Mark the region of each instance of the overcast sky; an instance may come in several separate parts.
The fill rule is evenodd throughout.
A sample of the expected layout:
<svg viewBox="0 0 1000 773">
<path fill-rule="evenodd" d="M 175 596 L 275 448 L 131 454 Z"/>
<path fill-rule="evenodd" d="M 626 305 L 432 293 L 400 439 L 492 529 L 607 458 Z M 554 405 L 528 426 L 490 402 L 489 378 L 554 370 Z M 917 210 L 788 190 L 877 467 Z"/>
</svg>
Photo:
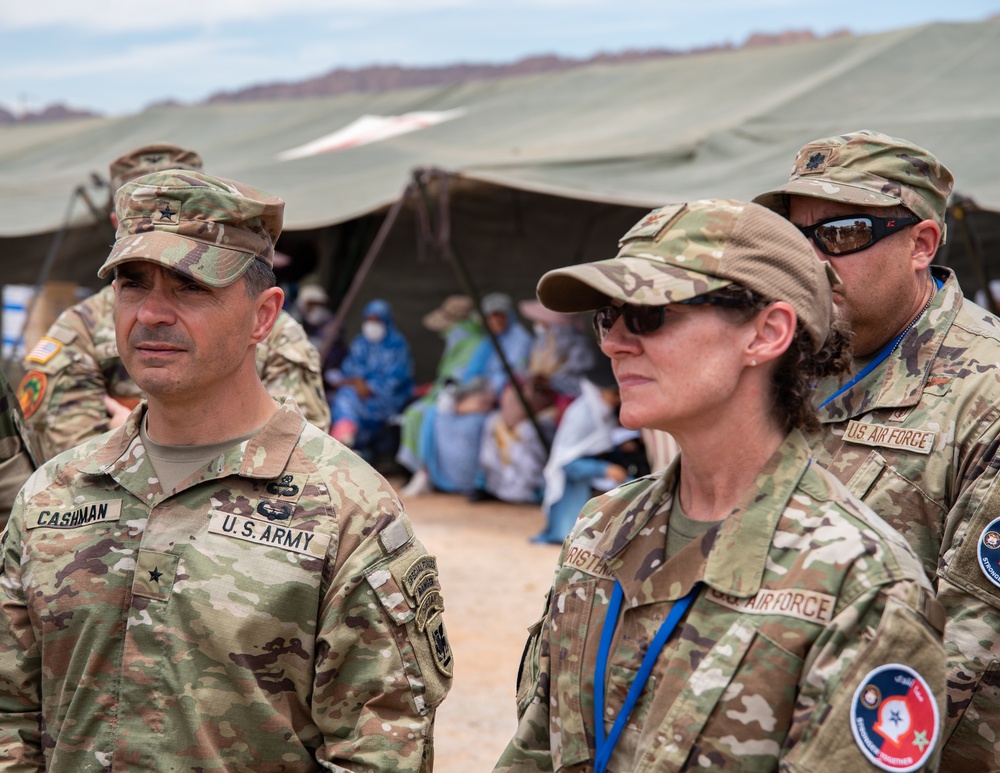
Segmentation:
<svg viewBox="0 0 1000 773">
<path fill-rule="evenodd" d="M 165 3 L 139 3 L 122 0 L 29 0 L 0 3 L 0 105 L 16 112 L 62 103 L 111 115 L 131 113 L 166 98 L 192 104 L 218 92 L 263 83 L 295 81 L 320 75 L 338 67 L 355 68 L 372 64 L 437 65 L 464 62 L 507 63 L 528 55 L 552 53 L 577 58 L 632 49 L 685 49 L 715 44 L 742 44 L 750 33 L 806 29 L 822 35 L 845 27 L 858 35 L 938 21 L 976 21 L 1000 13 L 1000 0 L 882 0 L 870 3 L 832 3 L 827 0 L 376 0 L 175 0 Z"/>
</svg>

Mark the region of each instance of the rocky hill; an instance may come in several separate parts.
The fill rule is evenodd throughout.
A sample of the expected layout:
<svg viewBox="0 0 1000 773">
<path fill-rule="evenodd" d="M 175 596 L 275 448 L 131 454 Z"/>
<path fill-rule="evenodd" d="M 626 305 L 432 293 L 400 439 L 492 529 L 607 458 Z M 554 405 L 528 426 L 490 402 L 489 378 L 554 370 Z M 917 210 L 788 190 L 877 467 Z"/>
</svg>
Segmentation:
<svg viewBox="0 0 1000 773">
<path fill-rule="evenodd" d="M 252 85 L 212 94 L 205 102 L 210 103 L 316 98 L 351 92 L 376 92 L 395 89 L 451 85 L 469 81 L 554 72 L 599 63 L 620 63 L 662 58 L 697 55 L 711 52 L 779 45 L 816 40 L 820 37 L 808 30 L 791 30 L 775 34 L 753 33 L 740 47 L 729 44 L 678 51 L 668 49 L 632 50 L 616 53 L 601 53 L 588 58 L 576 59 L 550 55 L 530 56 L 508 64 L 460 63 L 432 67 L 370 66 L 356 69 L 338 68 L 319 76 L 299 81 Z M 86 117 L 100 117 L 99 113 L 68 108 L 56 103 L 38 111 L 16 115 L 0 107 L 0 124 L 28 123 Z M 845 28 L 825 37 L 838 37 L 852 34 Z M 175 106 L 181 103 L 172 100 L 154 104 L 158 106 Z"/>
<path fill-rule="evenodd" d="M 619 53 L 603 53 L 584 59 L 565 58 L 554 55 L 532 56 L 507 64 L 463 63 L 431 67 L 373 66 L 356 69 L 337 68 L 321 76 L 296 82 L 263 84 L 213 94 L 206 101 L 210 103 L 325 97 L 348 92 L 374 92 L 406 88 L 452 85 L 469 81 L 553 72 L 599 63 L 616 63 L 701 54 L 709 52 L 770 46 L 815 40 L 819 37 L 807 29 L 774 34 L 756 33 L 749 36 L 743 46 L 723 45 L 680 51 L 666 49 L 630 50 Z M 832 33 L 828 38 L 852 34 L 845 29 Z"/>
</svg>

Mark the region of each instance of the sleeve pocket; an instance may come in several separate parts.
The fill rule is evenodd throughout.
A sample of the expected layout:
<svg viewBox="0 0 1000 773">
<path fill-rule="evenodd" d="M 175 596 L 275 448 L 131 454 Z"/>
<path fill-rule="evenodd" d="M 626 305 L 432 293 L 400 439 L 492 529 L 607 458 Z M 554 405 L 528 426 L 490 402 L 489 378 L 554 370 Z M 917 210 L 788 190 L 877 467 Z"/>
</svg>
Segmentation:
<svg viewBox="0 0 1000 773">
<path fill-rule="evenodd" d="M 390 621 L 409 682 L 414 691 L 418 708 L 423 715 L 441 703 L 451 686 L 454 659 L 443 621 L 444 603 L 438 576 L 436 560 L 417 543 L 412 543 L 408 548 L 365 570 L 365 577 Z"/>
</svg>

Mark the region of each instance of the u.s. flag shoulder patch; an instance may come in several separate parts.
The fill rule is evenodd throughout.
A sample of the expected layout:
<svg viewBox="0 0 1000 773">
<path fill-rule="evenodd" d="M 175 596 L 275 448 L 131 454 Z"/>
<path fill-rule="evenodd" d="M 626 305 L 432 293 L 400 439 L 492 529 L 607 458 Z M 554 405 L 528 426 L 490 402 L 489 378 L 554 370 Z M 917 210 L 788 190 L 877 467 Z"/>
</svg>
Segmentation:
<svg viewBox="0 0 1000 773">
<path fill-rule="evenodd" d="M 42 337 L 24 358 L 29 361 L 44 364 L 51 360 L 59 351 L 64 344 L 52 338 Z"/>
</svg>

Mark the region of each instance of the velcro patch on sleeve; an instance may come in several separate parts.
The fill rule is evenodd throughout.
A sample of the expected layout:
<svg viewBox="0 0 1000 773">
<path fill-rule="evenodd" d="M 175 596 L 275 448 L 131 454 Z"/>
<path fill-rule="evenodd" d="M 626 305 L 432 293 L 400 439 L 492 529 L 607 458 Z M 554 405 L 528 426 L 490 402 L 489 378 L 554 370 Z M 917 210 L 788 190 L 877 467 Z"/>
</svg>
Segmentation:
<svg viewBox="0 0 1000 773">
<path fill-rule="evenodd" d="M 30 352 L 26 355 L 25 359 L 29 361 L 44 364 L 50 360 L 59 352 L 63 345 L 61 342 L 51 338 L 42 337 L 35 345 Z"/>
<path fill-rule="evenodd" d="M 23 417 L 27 420 L 34 414 L 42 403 L 47 389 L 47 375 L 34 369 L 25 374 L 18 388 L 18 397 Z"/>
<path fill-rule="evenodd" d="M 851 706 L 851 729 L 856 743 L 870 763 L 883 771 L 913 771 L 924 766 L 930 759 L 937 743 L 939 732 L 939 720 L 937 704 L 926 680 L 912 668 L 904 664 L 890 663 L 874 669 L 863 678 L 856 691 Z"/>
</svg>

